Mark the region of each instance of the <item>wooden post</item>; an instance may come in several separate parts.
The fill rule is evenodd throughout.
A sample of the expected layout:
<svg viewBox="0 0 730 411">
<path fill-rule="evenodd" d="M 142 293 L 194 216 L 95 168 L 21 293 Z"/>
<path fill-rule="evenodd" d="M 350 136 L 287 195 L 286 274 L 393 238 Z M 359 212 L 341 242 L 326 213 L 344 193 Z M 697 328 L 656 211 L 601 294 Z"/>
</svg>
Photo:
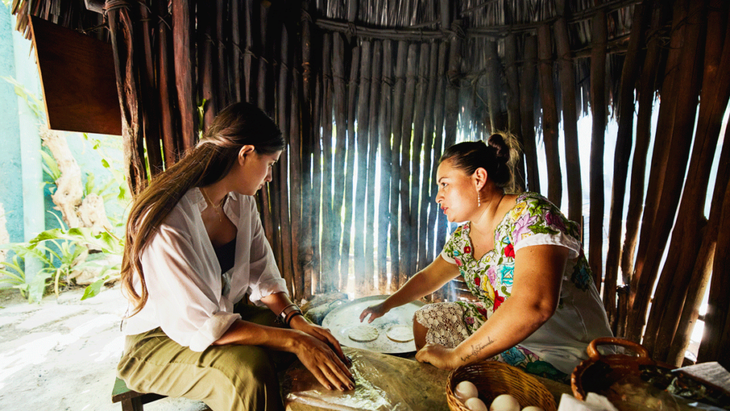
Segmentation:
<svg viewBox="0 0 730 411">
<path fill-rule="evenodd" d="M 197 110 L 195 100 L 195 88 L 194 78 L 195 66 L 193 60 L 194 53 L 193 49 L 194 19 L 193 15 L 195 4 L 189 0 L 180 0 L 172 3 L 173 31 L 173 39 L 175 79 L 181 121 L 182 143 L 181 151 L 184 152 L 194 147 L 197 141 Z"/>
<path fill-rule="evenodd" d="M 603 217 L 605 213 L 603 169 L 605 133 L 607 117 L 606 110 L 605 84 L 607 29 L 606 15 L 604 11 L 600 11 L 593 16 L 592 25 L 591 83 L 591 106 L 593 118 L 590 163 L 590 210 L 589 233 L 589 263 L 597 289 L 599 289 L 603 276 Z M 604 299 L 609 297 L 612 301 L 604 301 L 605 307 L 610 307 L 609 323 L 615 315 L 615 290 L 604 293 Z"/>
<path fill-rule="evenodd" d="M 497 42 L 492 40 L 487 40 L 485 50 L 486 59 L 485 66 L 486 64 L 487 92 L 487 99 L 489 110 L 489 119 L 491 126 L 491 133 L 498 131 L 504 131 L 507 129 L 501 109 L 502 92 L 501 75 L 502 68 L 498 56 Z"/>
<path fill-rule="evenodd" d="M 434 146 L 434 115 L 436 95 L 439 44 L 435 42 L 430 45 L 429 54 L 430 58 L 428 70 L 428 83 L 426 95 L 426 109 L 424 119 L 424 131 L 423 135 L 424 145 L 424 163 L 422 175 L 421 204 L 419 215 L 419 248 L 418 253 L 419 257 L 416 271 L 420 271 L 434 260 L 430 251 L 433 247 L 433 241 L 429 234 L 429 225 L 430 221 L 429 212 L 433 214 L 437 211 L 434 205 L 436 183 L 431 177 L 435 166 L 435 162 L 432 154 Z"/>
<path fill-rule="evenodd" d="M 436 96 L 434 102 L 434 163 L 431 176 L 434 185 L 437 183 L 437 175 L 438 165 L 443 149 L 444 125 L 444 102 L 445 96 L 447 59 L 449 43 L 443 40 L 439 45 L 438 56 L 438 66 L 436 90 Z M 434 193 L 431 201 L 431 205 L 434 209 L 433 213 L 429 214 L 429 236 L 432 240 L 430 248 L 433 250 L 432 259 L 435 259 L 442 249 L 445 242 L 446 224 L 446 220 L 439 207 L 435 203 L 435 199 L 437 191 L 437 187 L 433 187 Z"/>
<path fill-rule="evenodd" d="M 347 107 L 344 59 L 345 54 L 344 41 L 340 33 L 332 33 L 334 49 L 332 57 L 333 63 L 332 67 L 334 88 L 334 116 L 336 128 L 335 171 L 334 177 L 335 185 L 333 190 L 334 196 L 332 203 L 332 209 L 333 215 L 339 217 L 342 211 L 343 198 L 345 193 L 345 178 L 350 178 L 351 174 L 345 172 L 345 158 L 347 147 L 347 129 L 346 125 L 347 113 Z M 343 228 L 340 218 L 333 218 L 329 229 L 325 231 L 334 250 L 339 250 L 339 246 Z M 338 286 L 339 291 L 346 289 L 347 279 L 347 272 L 339 271 Z M 339 260 L 336 255 L 333 261 L 333 270 L 339 270 Z M 340 259 L 348 257 L 340 255 Z M 346 230 L 349 235 L 349 225 Z"/>
<path fill-rule="evenodd" d="M 292 255 L 294 287 L 293 297 L 297 299 L 308 297 L 305 293 L 304 286 L 304 270 L 302 264 L 305 253 L 301 239 L 302 229 L 302 195 L 304 191 L 302 182 L 305 172 L 302 166 L 302 130 L 300 124 L 300 95 L 299 90 L 300 76 L 297 70 L 292 70 L 291 95 L 290 99 L 289 140 L 290 176 L 290 200 Z M 297 53 L 294 53 L 294 62 L 293 67 L 297 67 L 298 60 Z"/>
<path fill-rule="evenodd" d="M 703 17 L 705 13 L 706 2 L 702 0 L 694 0 L 690 3 L 685 22 L 685 36 L 677 79 L 682 86 L 677 88 L 674 122 L 668 160 L 665 179 L 662 187 L 660 203 L 654 222 L 654 228 L 648 248 L 635 300 L 632 306 L 633 313 L 629 320 L 629 337 L 636 340 L 640 338 L 650 300 L 668 238 L 672 228 L 687 166 L 687 162 L 696 116 L 696 110 L 686 110 L 685 107 L 695 107 L 698 102 L 699 85 L 702 79 L 702 50 L 704 50 Z M 653 352 L 651 336 L 647 343 L 649 352 Z"/>
<path fill-rule="evenodd" d="M 354 205 L 352 189 L 354 185 L 355 155 L 355 121 L 357 109 L 357 87 L 360 64 L 360 47 L 354 47 L 352 51 L 351 66 L 348 89 L 348 118 L 347 122 L 348 138 L 348 146 L 346 164 L 347 169 L 346 173 L 348 177 L 345 182 L 345 213 L 344 228 L 340 256 L 340 270 L 345 281 L 349 274 L 351 231 Z M 346 280 L 343 284 L 347 284 Z"/>
<path fill-rule="evenodd" d="M 202 130 L 206 131 L 219 111 L 217 79 L 216 77 L 217 59 L 214 59 L 214 34 L 213 30 L 215 26 L 216 9 L 215 2 L 208 2 L 207 7 L 201 7 L 197 9 L 196 27 L 200 33 L 197 39 L 198 61 L 197 67 L 199 71 L 198 94 L 205 102 L 203 107 L 204 113 Z"/>
<path fill-rule="evenodd" d="M 580 151 L 578 145 L 577 116 L 575 88 L 575 73 L 570 48 L 567 25 L 565 18 L 560 16 L 554 26 L 562 100 L 563 125 L 565 145 L 565 159 L 568 189 L 568 216 L 570 220 L 580 223 L 582 219 L 582 190 L 580 156 Z M 600 284 L 600 278 L 595 278 L 599 273 L 594 273 L 595 284 Z"/>
<path fill-rule="evenodd" d="M 379 136 L 378 119 L 379 109 L 378 105 L 380 94 L 380 90 L 382 67 L 382 46 L 380 41 L 373 41 L 372 72 L 369 107 L 369 122 L 368 129 L 369 135 L 368 152 L 366 206 L 365 256 L 366 284 L 368 290 L 378 290 L 374 283 L 375 267 L 375 230 L 376 226 L 375 211 L 375 192 L 376 158 Z"/>
<path fill-rule="evenodd" d="M 243 55 L 243 72 L 245 89 L 243 99 L 248 102 L 254 102 L 254 90 L 251 82 L 253 66 L 252 67 L 253 45 L 253 35 L 252 24 L 253 26 L 252 12 L 255 2 L 252 0 L 244 0 L 243 14 L 244 12 L 245 47 Z M 305 21 L 303 25 L 303 47 L 311 43 L 310 39 L 309 22 Z M 306 3 L 303 7 L 303 13 L 306 13 Z M 303 63 L 307 64 L 310 60 L 305 59 Z M 305 91 L 305 99 L 308 96 Z M 306 77 L 304 81 L 309 81 Z"/>
<path fill-rule="evenodd" d="M 419 236 L 420 210 L 419 201 L 427 201 L 420 192 L 421 184 L 420 180 L 422 171 L 421 155 L 423 151 L 423 137 L 426 108 L 426 95 L 428 84 L 428 77 L 430 45 L 424 41 L 420 46 L 418 70 L 414 109 L 413 131 L 411 161 L 410 209 L 409 222 L 411 240 L 409 244 L 410 263 L 409 268 L 410 273 L 415 274 L 419 265 L 419 258 L 425 260 L 425 256 L 418 256 L 419 246 L 426 239 Z M 431 171 L 422 167 L 425 172 Z"/>
<path fill-rule="evenodd" d="M 221 110 L 230 104 L 231 97 L 228 75 L 229 66 L 228 61 L 229 52 L 230 48 L 223 44 L 227 33 L 231 31 L 228 25 L 228 21 L 226 18 L 231 12 L 225 8 L 229 2 L 225 0 L 216 0 L 215 31 L 215 41 L 213 44 L 217 52 L 217 59 L 216 63 L 217 71 L 217 96 L 218 106 Z M 235 0 L 230 3 L 237 3 L 238 0 Z"/>
<path fill-rule="evenodd" d="M 324 286 L 321 280 L 321 263 L 320 259 L 321 255 L 320 226 L 321 222 L 320 213 L 322 185 L 322 152 L 320 128 L 321 121 L 322 91 L 322 83 L 321 74 L 316 77 L 315 84 L 313 114 L 313 141 L 312 170 L 313 168 L 311 199 L 311 233 L 313 254 L 312 261 L 312 292 L 316 294 L 324 292 Z"/>
<path fill-rule="evenodd" d="M 312 291 L 312 274 L 313 254 L 311 217 L 312 213 L 308 211 L 312 202 L 312 193 L 311 186 L 312 182 L 311 165 L 311 155 L 314 150 L 312 110 L 311 92 L 312 88 L 311 81 L 311 22 L 308 13 L 308 2 L 302 1 L 301 38 L 302 62 L 302 94 L 301 117 L 301 171 L 303 175 L 302 182 L 302 224 L 300 248 L 300 258 L 304 277 L 302 294 L 303 298 L 310 298 Z M 246 65 L 244 56 L 244 76 L 246 73 Z M 246 82 L 246 93 L 249 88 Z M 247 26 L 247 32 L 251 30 Z M 246 13 L 250 13 L 247 9 Z"/>
<path fill-rule="evenodd" d="M 392 74 L 392 63 L 393 59 L 392 40 L 383 40 L 383 56 L 382 81 L 379 107 L 380 111 L 378 125 L 380 138 L 379 142 L 380 150 L 381 167 L 379 220 L 378 235 L 377 268 L 379 280 L 378 289 L 381 294 L 388 294 L 388 266 L 387 261 L 389 224 L 392 219 L 390 214 L 391 188 L 392 152 L 390 144 L 391 138 L 392 90 L 393 81 Z"/>
<path fill-rule="evenodd" d="M 392 124 L 393 136 L 391 171 L 392 180 L 391 184 L 390 207 L 390 216 L 391 220 L 390 231 L 391 272 L 393 273 L 391 281 L 396 288 L 405 280 L 406 272 L 401 272 L 400 269 L 401 264 L 400 260 L 401 250 L 399 246 L 400 242 L 399 227 L 402 227 L 402 222 L 399 217 L 400 189 L 400 155 L 402 135 L 403 114 L 403 99 L 405 88 L 405 74 L 407 58 L 408 43 L 404 41 L 398 41 L 398 47 L 397 56 L 393 111 L 393 120 Z"/>
<path fill-rule="evenodd" d="M 140 115 L 142 122 L 141 131 L 144 137 L 147 154 L 147 160 L 152 178 L 163 171 L 163 157 L 161 148 L 160 119 L 160 103 L 158 99 L 159 95 L 159 87 L 156 76 L 155 57 L 153 51 L 153 44 L 150 21 L 151 14 L 147 5 L 141 4 L 139 9 L 141 24 L 141 35 L 135 37 L 136 49 L 143 53 L 144 58 L 136 60 L 139 64 L 143 63 L 143 67 L 138 67 L 141 101 Z"/>
<path fill-rule="evenodd" d="M 291 221 L 289 214 L 291 208 L 289 204 L 289 182 L 288 173 L 290 152 L 284 149 L 278 162 L 278 195 L 277 205 L 282 249 L 282 265 L 280 266 L 289 289 L 290 295 L 295 296 L 295 286 L 293 264 Z M 281 30 L 280 49 L 279 80 L 277 86 L 277 103 L 278 125 L 285 137 L 290 131 L 288 124 L 289 117 L 287 111 L 291 105 L 289 100 L 291 93 L 289 86 L 289 51 L 288 44 L 289 36 L 286 25 L 282 24 Z M 292 138 L 290 135 L 286 140 L 290 142 Z"/>
<path fill-rule="evenodd" d="M 729 342 L 728 337 L 730 326 L 730 301 L 727 297 L 730 290 L 730 278 L 727 274 L 730 269 L 730 253 L 720 252 L 715 255 L 713 266 L 713 273 L 722 273 L 726 275 L 713 275 L 711 281 L 707 312 L 705 316 L 705 327 L 697 358 L 698 362 L 717 361 L 727 365 L 729 359 L 727 349 Z M 725 189 L 720 221 L 716 249 L 724 251 L 730 249 L 730 181 Z"/>
<path fill-rule="evenodd" d="M 654 2 L 651 27 L 654 33 L 647 40 L 647 52 L 637 92 L 639 109 L 637 117 L 636 138 L 631 169 L 630 197 L 628 207 L 625 226 L 625 238 L 621 256 L 621 270 L 625 284 L 631 283 L 630 275 L 634 269 L 634 261 L 636 244 L 638 237 L 639 223 L 644 206 L 644 191 L 646 171 L 646 160 L 652 132 L 652 114 L 654 105 L 657 73 L 662 52 L 661 37 L 661 28 L 665 26 L 669 17 L 667 12 L 672 9 L 663 2 Z"/>
<path fill-rule="evenodd" d="M 511 134 L 516 137 L 521 147 L 525 147 L 521 130 L 520 103 L 520 93 L 519 78 L 517 66 L 517 35 L 512 33 L 505 37 L 504 49 L 505 71 L 505 76 L 507 87 L 507 113 L 508 117 L 507 131 Z M 520 192 L 525 191 L 525 163 L 523 153 L 520 153 L 519 159 L 516 165 L 515 182 L 515 188 Z"/>
<path fill-rule="evenodd" d="M 417 43 L 410 43 L 408 50 L 405 93 L 403 108 L 400 175 L 401 185 L 400 193 L 401 213 L 401 250 L 399 287 L 404 285 L 409 276 L 413 274 L 413 259 L 410 244 L 415 239 L 411 238 L 412 233 L 411 220 L 412 206 L 409 202 L 410 198 L 410 186 L 409 181 L 411 177 L 411 152 L 413 125 L 413 116 L 415 103 L 414 98 L 417 79 L 417 57 L 418 47 Z"/>
<path fill-rule="evenodd" d="M 548 199 L 560 208 L 562 196 L 562 176 L 558 146 L 558 117 L 555 99 L 553 79 L 552 44 L 549 24 L 545 23 L 540 25 L 538 29 L 538 50 L 539 62 L 538 66 L 540 91 L 543 113 L 543 139 L 545 148 L 548 176 Z"/>
<path fill-rule="evenodd" d="M 537 63 L 537 38 L 533 35 L 527 35 L 524 40 L 523 65 L 520 92 L 520 112 L 522 139 L 524 146 L 525 158 L 527 173 L 527 190 L 535 192 L 540 192 L 540 185 L 535 136 L 534 113 L 534 103 Z"/>
<path fill-rule="evenodd" d="M 367 155 L 369 135 L 368 125 L 369 99 L 371 76 L 371 41 L 363 41 L 361 48 L 361 60 L 359 98 L 357 116 L 358 121 L 357 132 L 357 179 L 355 187 L 355 231 L 354 236 L 355 276 L 357 285 L 360 290 L 372 284 L 365 279 L 373 273 L 366 273 L 364 242 L 366 228 L 365 211 L 367 176 Z"/>
<path fill-rule="evenodd" d="M 339 283 L 335 265 L 337 248 L 333 241 L 329 228 L 334 226 L 335 216 L 332 207 L 333 189 L 332 184 L 333 166 L 332 123 L 333 103 L 332 54 L 333 36 L 340 35 L 336 33 L 325 33 L 322 57 L 323 87 L 323 101 L 321 117 L 322 143 L 323 154 L 321 159 L 323 168 L 322 185 L 322 215 L 323 227 L 328 228 L 322 232 L 321 245 L 321 271 L 325 293 L 337 290 Z"/>
<path fill-rule="evenodd" d="M 147 179 L 145 170 L 140 128 L 141 124 L 141 119 L 139 107 L 139 92 L 136 74 L 132 63 L 134 52 L 133 46 L 134 42 L 133 24 L 129 15 L 129 9 L 125 7 L 108 11 L 107 15 L 114 58 L 117 88 L 122 116 L 122 133 L 125 163 L 127 167 L 126 173 L 127 183 L 133 196 L 137 195 L 146 187 Z"/>
<path fill-rule="evenodd" d="M 700 105 L 691 158 L 669 250 L 667 261 L 673 260 L 676 264 L 665 263 L 660 277 L 645 334 L 645 341 L 655 338 L 654 357 L 665 361 L 678 326 L 678 321 L 692 280 L 691 275 L 695 267 L 703 262 L 697 260 L 701 250 L 695 246 L 703 241 L 701 229 L 705 222 L 704 210 L 711 170 L 722 125 L 723 116 L 730 98 L 730 32 L 725 29 L 727 16 L 722 11 L 722 4 L 717 0 L 713 0 L 702 22 L 706 22 L 707 34 L 705 45 L 704 71 L 702 84 L 712 84 L 712 87 L 702 87 Z M 727 55 L 721 63 L 721 57 Z"/>
<path fill-rule="evenodd" d="M 170 27 L 165 22 L 159 21 L 157 28 L 158 37 L 157 48 L 157 62 L 159 69 L 159 79 L 158 77 L 162 137 L 163 143 L 164 160 L 167 168 L 176 163 L 182 154 L 182 136 L 178 135 L 179 129 L 179 110 L 173 110 L 173 103 L 177 98 L 174 87 L 174 67 L 171 67 L 169 60 L 170 54 L 174 43 L 170 41 Z M 166 5 L 162 2 L 157 2 L 159 16 L 167 13 Z"/>
<path fill-rule="evenodd" d="M 608 305 L 615 299 L 607 293 L 614 291 L 621 253 L 621 238 L 626 181 L 628 170 L 628 161 L 631 150 L 633 132 L 634 100 L 634 90 L 639 68 L 642 64 L 644 55 L 641 46 L 644 41 L 644 34 L 646 26 L 644 10 L 650 6 L 648 0 L 643 3 L 635 6 L 632 30 L 627 53 L 622 70 L 618 106 L 618 116 L 619 128 L 617 137 L 615 153 L 613 185 L 609 225 L 608 248 L 605 270 L 604 303 L 607 311 L 613 313 L 616 309 Z"/>
</svg>

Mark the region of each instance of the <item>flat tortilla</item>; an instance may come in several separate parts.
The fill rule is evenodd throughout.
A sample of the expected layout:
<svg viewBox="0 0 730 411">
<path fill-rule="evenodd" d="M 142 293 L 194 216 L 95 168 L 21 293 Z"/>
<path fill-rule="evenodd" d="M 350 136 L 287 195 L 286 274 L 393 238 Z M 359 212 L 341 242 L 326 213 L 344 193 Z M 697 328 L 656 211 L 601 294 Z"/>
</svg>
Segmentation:
<svg viewBox="0 0 730 411">
<path fill-rule="evenodd" d="M 413 340 L 414 338 L 413 332 L 411 327 L 403 325 L 397 325 L 392 327 L 387 330 L 386 335 L 390 340 L 397 342 L 403 343 L 408 342 Z"/>
<path fill-rule="evenodd" d="M 368 342 L 376 340 L 379 336 L 379 331 L 375 327 L 367 325 L 359 325 L 349 330 L 348 337 L 352 340 L 358 342 Z"/>
</svg>

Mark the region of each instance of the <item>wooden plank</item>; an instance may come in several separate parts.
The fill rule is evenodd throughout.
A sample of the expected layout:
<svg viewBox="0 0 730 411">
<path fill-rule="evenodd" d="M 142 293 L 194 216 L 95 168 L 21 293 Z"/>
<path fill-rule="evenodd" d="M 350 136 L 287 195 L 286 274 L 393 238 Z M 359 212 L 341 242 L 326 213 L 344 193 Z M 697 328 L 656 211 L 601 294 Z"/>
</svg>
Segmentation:
<svg viewBox="0 0 730 411">
<path fill-rule="evenodd" d="M 30 16 L 30 25 L 33 38 L 33 48 L 36 54 L 49 129 L 118 135 L 122 135 L 121 114 L 117 91 L 112 46 L 89 36 L 84 35 L 34 16 Z"/>
</svg>

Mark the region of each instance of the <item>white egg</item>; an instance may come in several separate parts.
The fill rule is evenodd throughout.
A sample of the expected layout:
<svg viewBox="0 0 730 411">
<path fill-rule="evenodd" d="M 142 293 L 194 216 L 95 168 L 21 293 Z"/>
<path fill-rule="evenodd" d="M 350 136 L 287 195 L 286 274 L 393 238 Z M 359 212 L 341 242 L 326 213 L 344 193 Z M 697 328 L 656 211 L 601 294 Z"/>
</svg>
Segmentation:
<svg viewBox="0 0 730 411">
<path fill-rule="evenodd" d="M 522 411 L 544 411 L 541 407 L 535 406 L 528 406 L 524 408 L 523 407 Z"/>
<path fill-rule="evenodd" d="M 465 404 L 464 404 L 469 410 L 474 411 L 488 411 L 487 407 L 486 406 L 483 401 L 476 397 L 474 397 L 466 400 Z"/>
<path fill-rule="evenodd" d="M 503 394 L 496 397 L 491 404 L 488 411 L 520 411 L 521 409 L 519 402 L 515 398 L 508 394 Z"/>
<path fill-rule="evenodd" d="M 478 391 L 476 386 L 472 382 L 468 381 L 461 381 L 456 387 L 454 393 L 457 398 L 464 403 L 468 398 L 478 397 Z"/>
</svg>

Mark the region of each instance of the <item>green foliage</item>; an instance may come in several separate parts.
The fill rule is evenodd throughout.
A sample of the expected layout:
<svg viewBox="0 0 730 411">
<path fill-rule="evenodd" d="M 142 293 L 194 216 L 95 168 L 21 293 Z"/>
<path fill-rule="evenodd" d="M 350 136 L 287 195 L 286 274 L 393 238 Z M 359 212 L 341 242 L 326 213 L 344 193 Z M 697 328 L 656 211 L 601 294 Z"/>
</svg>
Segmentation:
<svg viewBox="0 0 730 411">
<path fill-rule="evenodd" d="M 17 95 L 25 100 L 28 106 L 31 110 L 37 119 L 42 119 L 44 114 L 43 103 L 36 95 L 31 92 L 23 85 L 13 78 L 8 76 L 0 77 L 14 86 L 14 90 Z"/>
<path fill-rule="evenodd" d="M 16 288 L 31 302 L 39 302 L 50 287 L 58 295 L 62 286 L 67 286 L 72 282 L 72 273 L 93 267 L 101 268 L 101 273 L 95 282 L 87 287 L 82 299 L 93 297 L 99 293 L 103 284 L 119 272 L 119 264 L 109 264 L 104 261 L 107 255 L 121 255 L 123 249 L 122 240 L 109 233 L 105 232 L 95 235 L 87 228 L 73 228 L 68 230 L 59 228 L 43 231 L 27 243 L 13 243 L 0 246 L 15 253 L 12 262 L 4 264 L 0 270 L 0 288 Z M 43 267 L 29 283 L 24 268 L 29 257 L 42 262 Z M 89 255 L 90 248 L 102 250 Z"/>
</svg>

